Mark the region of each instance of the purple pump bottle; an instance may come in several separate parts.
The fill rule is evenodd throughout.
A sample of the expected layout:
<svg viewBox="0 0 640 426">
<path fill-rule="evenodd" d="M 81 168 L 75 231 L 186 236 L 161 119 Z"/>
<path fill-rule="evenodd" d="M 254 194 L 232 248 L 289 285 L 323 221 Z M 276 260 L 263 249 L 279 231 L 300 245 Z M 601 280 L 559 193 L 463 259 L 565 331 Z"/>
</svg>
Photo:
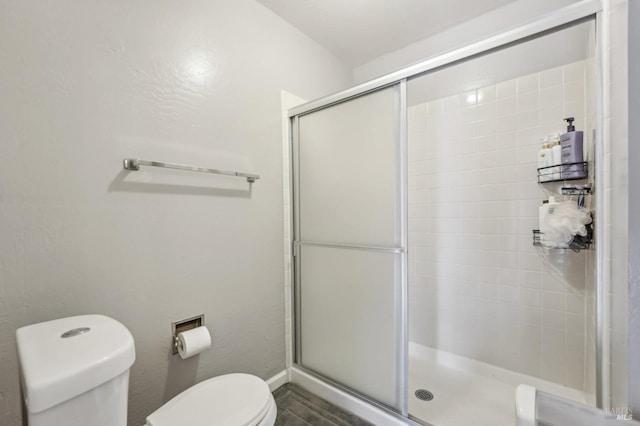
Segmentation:
<svg viewBox="0 0 640 426">
<path fill-rule="evenodd" d="M 568 122 L 567 132 L 560 136 L 562 165 L 562 179 L 582 179 L 586 178 L 586 172 L 583 164 L 583 131 L 575 131 L 575 127 L 573 125 L 574 117 L 569 117 L 564 120 Z"/>
</svg>

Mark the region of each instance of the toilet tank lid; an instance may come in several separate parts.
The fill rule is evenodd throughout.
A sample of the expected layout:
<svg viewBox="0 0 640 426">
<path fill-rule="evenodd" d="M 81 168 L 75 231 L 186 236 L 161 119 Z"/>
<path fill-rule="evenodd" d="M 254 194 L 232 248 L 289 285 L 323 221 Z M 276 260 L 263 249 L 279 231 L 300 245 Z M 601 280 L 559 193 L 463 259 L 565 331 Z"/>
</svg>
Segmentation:
<svg viewBox="0 0 640 426">
<path fill-rule="evenodd" d="M 126 327 L 114 319 L 101 315 L 84 315 L 54 320 L 19 328 L 16 333 L 23 389 L 27 409 L 34 414 L 64 402 L 109 381 L 128 370 L 135 360 L 135 354 L 133 337 Z"/>
</svg>

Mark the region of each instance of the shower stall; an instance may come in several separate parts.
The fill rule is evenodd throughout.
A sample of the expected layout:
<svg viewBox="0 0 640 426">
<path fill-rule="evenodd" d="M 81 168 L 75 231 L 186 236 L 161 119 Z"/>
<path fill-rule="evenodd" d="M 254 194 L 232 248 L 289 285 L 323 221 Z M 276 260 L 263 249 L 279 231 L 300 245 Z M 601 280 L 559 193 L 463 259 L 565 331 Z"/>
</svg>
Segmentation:
<svg viewBox="0 0 640 426">
<path fill-rule="evenodd" d="M 581 189 L 582 203 L 592 211 L 598 211 L 602 148 L 600 49 L 596 29 L 600 11 L 599 2 L 584 1 L 524 26 L 412 66 L 364 84 L 290 110 L 292 198 L 293 370 L 332 388 L 378 407 L 390 416 L 423 424 L 454 425 L 512 424 L 515 386 L 526 383 L 550 393 L 594 405 L 602 405 L 606 314 L 598 300 L 603 285 L 597 275 L 602 261 L 597 244 L 572 249 L 534 247 L 532 233 L 538 226 L 538 208 L 550 194 L 571 198 L 576 188 Z M 587 179 L 538 183 L 537 156 L 543 138 L 564 132 L 563 118 L 574 117 L 578 130 L 584 131 L 584 149 L 588 172 Z M 602 228 L 594 224 L 597 238 Z"/>
</svg>

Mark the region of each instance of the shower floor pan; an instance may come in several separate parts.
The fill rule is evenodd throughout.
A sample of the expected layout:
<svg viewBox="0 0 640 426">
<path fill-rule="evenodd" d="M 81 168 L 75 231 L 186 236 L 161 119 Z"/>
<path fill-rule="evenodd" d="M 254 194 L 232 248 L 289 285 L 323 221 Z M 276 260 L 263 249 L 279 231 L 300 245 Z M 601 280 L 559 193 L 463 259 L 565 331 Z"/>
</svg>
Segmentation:
<svg viewBox="0 0 640 426">
<path fill-rule="evenodd" d="M 515 421 L 515 399 L 516 389 L 519 384 L 527 384 L 549 393 L 582 403 L 592 402 L 593 398 L 586 395 L 583 391 L 571 388 L 462 357 L 416 344 L 410 342 L 409 375 L 409 413 L 414 417 L 438 426 L 484 426 L 513 425 Z M 420 399 L 415 395 L 418 390 L 426 390 L 433 394 L 433 399 L 429 400 Z"/>
</svg>

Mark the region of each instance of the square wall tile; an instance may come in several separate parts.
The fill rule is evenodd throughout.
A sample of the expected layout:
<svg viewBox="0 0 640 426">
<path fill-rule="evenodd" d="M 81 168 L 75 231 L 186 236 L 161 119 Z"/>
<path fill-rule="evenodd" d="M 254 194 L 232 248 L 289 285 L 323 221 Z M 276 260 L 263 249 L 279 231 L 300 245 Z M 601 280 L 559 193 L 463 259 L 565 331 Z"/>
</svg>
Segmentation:
<svg viewBox="0 0 640 426">
<path fill-rule="evenodd" d="M 538 208 L 547 196 L 537 183 L 537 155 L 544 137 L 564 129 L 563 118 L 572 114 L 578 121 L 578 127 L 585 126 L 587 89 L 584 60 L 423 104 L 410 110 L 409 162 L 410 182 L 410 287 L 423 288 L 423 292 L 412 290 L 411 310 L 418 313 L 410 319 L 411 338 L 457 354 L 577 388 L 588 385 L 584 367 L 590 353 L 587 349 L 595 311 L 588 308 L 594 297 L 588 296 L 595 274 L 588 272 L 587 255 L 560 250 L 548 251 L 545 262 L 533 244 L 531 230 L 539 227 Z"/>
</svg>

